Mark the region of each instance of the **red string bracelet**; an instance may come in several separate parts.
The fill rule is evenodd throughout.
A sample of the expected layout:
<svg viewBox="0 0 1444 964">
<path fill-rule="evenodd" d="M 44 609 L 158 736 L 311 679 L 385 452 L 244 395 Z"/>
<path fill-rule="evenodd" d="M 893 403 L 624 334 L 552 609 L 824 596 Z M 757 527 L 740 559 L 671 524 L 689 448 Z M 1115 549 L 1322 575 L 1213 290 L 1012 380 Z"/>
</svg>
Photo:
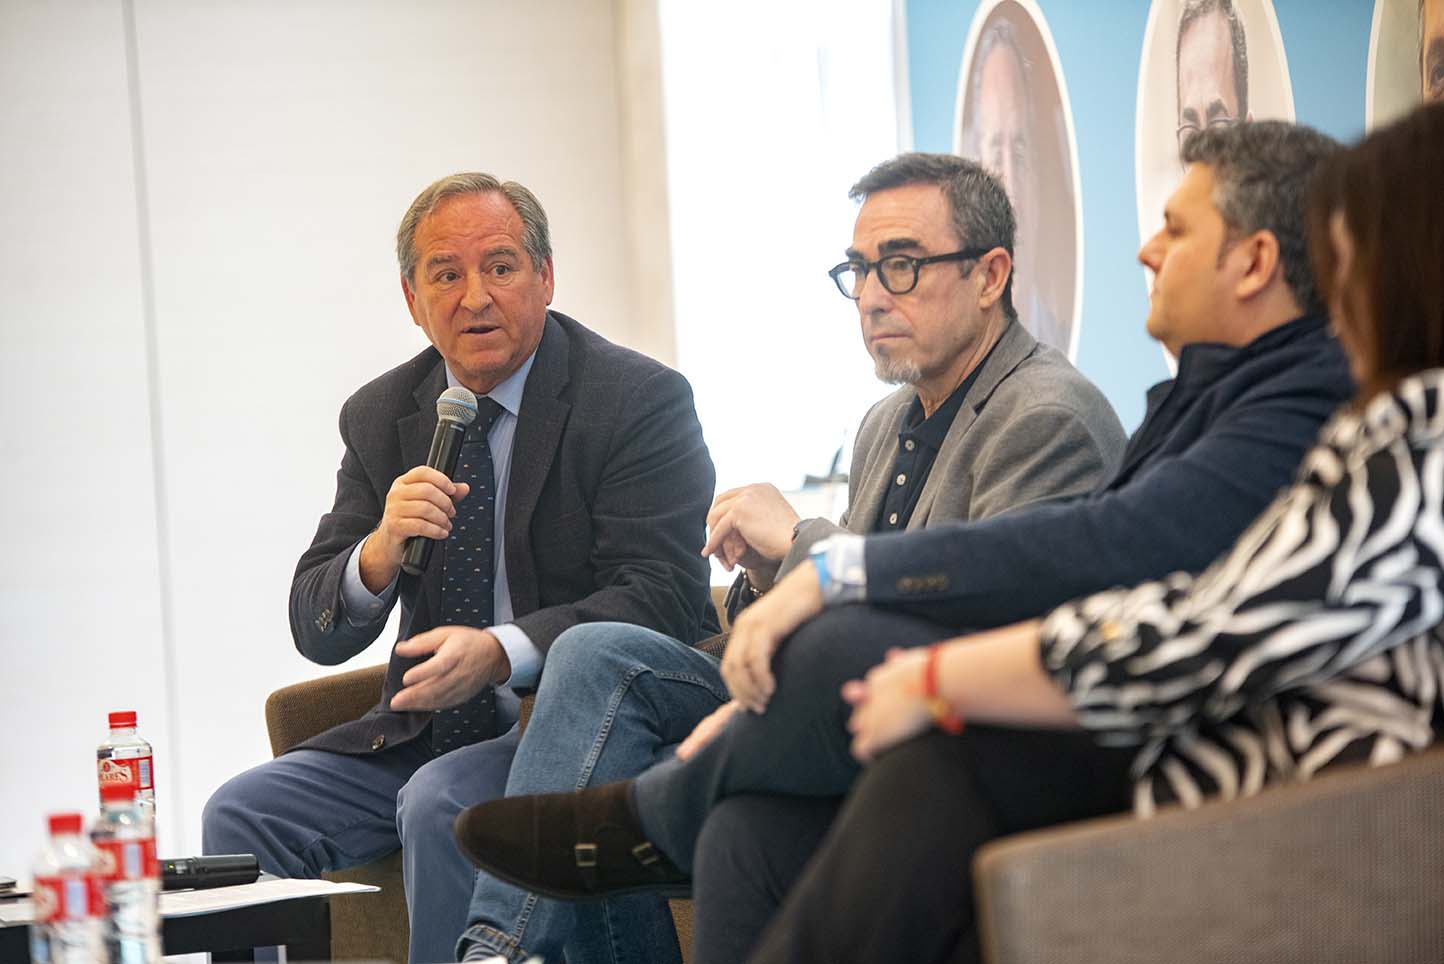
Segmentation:
<svg viewBox="0 0 1444 964">
<path fill-rule="evenodd" d="M 952 709 L 939 693 L 938 680 L 938 667 L 942 646 L 941 642 L 930 645 L 924 671 L 923 690 L 923 701 L 936 727 L 951 735 L 960 734 L 965 726 L 961 716 Z"/>
</svg>

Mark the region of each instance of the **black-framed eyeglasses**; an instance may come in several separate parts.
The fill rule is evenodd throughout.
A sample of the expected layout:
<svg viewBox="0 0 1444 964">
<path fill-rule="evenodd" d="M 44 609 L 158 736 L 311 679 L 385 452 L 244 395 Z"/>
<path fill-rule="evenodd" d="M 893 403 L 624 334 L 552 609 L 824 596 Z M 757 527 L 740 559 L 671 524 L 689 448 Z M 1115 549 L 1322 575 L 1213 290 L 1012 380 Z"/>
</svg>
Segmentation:
<svg viewBox="0 0 1444 964">
<path fill-rule="evenodd" d="M 1222 130 L 1230 128 L 1237 124 L 1236 118 L 1225 115 L 1220 115 L 1208 120 L 1203 128 L 1193 122 L 1186 122 L 1179 125 L 1176 131 L 1177 143 L 1180 153 L 1183 150 L 1188 140 L 1203 129 L 1212 130 Z"/>
<path fill-rule="evenodd" d="M 884 288 L 893 295 L 907 294 L 916 287 L 921 266 L 942 262 L 974 260 L 994 249 L 990 246 L 968 248 L 949 253 L 919 258 L 901 254 L 889 255 L 872 262 L 857 260 L 844 262 L 833 267 L 828 273 L 841 293 L 851 300 L 857 300 L 867 276 L 875 269 Z"/>
</svg>

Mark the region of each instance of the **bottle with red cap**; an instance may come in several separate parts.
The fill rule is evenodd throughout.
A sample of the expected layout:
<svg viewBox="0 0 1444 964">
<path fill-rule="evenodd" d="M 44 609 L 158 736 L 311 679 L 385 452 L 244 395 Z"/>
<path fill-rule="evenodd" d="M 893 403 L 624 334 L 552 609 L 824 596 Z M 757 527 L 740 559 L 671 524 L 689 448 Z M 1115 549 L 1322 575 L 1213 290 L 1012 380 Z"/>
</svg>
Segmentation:
<svg viewBox="0 0 1444 964">
<path fill-rule="evenodd" d="M 135 791 L 122 783 L 101 786 L 102 807 L 100 819 L 92 829 L 92 840 L 99 854 L 99 866 L 106 913 L 105 942 L 110 964 L 152 964 L 161 960 L 158 903 L 160 888 L 160 872 L 156 852 L 154 822 L 148 811 L 140 805 Z"/>
<path fill-rule="evenodd" d="M 117 711 L 109 714 L 110 737 L 97 748 L 98 781 L 101 788 L 108 786 L 125 786 L 131 789 L 140 805 L 154 816 L 153 762 L 151 745 L 136 734 L 137 717 L 135 711 Z"/>
<path fill-rule="evenodd" d="M 98 869 L 98 854 L 82 834 L 82 816 L 77 813 L 53 814 L 49 819 L 50 841 L 34 866 L 34 921 L 31 927 L 31 959 L 36 964 L 87 964 L 104 959 L 103 929 L 104 908 Z"/>
</svg>

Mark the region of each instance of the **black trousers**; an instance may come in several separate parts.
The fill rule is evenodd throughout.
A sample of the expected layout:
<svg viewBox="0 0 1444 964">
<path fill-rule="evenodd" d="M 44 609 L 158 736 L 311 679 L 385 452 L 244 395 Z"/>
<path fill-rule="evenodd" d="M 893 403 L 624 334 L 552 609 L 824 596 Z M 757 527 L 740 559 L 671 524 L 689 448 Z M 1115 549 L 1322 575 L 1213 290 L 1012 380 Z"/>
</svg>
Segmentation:
<svg viewBox="0 0 1444 964">
<path fill-rule="evenodd" d="M 693 964 L 737 964 L 746 960 L 802 872 L 807 860 L 818 850 L 842 802 L 842 798 L 810 798 L 744 794 L 723 799 L 709 812 L 697 845 L 693 881 L 694 917 Z"/>
<path fill-rule="evenodd" d="M 634 800 L 646 836 L 682 869 L 691 872 L 698 839 L 709 813 L 721 801 L 743 793 L 804 797 L 839 797 L 845 794 L 860 770 L 851 755 L 846 722 L 851 710 L 840 694 L 842 683 L 859 678 L 883 660 L 889 647 L 913 648 L 955 635 L 956 631 L 920 619 L 860 605 L 851 605 L 830 610 L 805 624 L 784 642 L 772 663 L 778 685 L 764 714 L 738 713 L 713 741 L 688 761 L 668 760 L 644 772 L 634 784 Z"/>
<path fill-rule="evenodd" d="M 869 961 L 970 962 L 980 960 L 974 923 L 970 859 L 984 843 L 1002 835 L 1125 810 L 1129 805 L 1131 751 L 1099 748 L 1086 733 L 971 726 L 959 737 L 932 732 L 894 748 L 865 769 L 840 807 L 836 800 L 757 796 L 737 796 L 714 808 L 700 839 L 696 863 L 696 946 L 699 964 Z"/>
</svg>

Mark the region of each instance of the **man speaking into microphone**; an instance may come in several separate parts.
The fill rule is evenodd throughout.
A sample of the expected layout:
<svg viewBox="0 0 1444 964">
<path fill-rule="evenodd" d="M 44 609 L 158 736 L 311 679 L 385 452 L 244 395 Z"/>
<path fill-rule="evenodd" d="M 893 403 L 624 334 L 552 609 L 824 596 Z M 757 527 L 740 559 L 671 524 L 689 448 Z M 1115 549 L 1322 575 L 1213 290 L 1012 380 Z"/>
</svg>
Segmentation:
<svg viewBox="0 0 1444 964">
<path fill-rule="evenodd" d="M 413 320 L 432 347 L 360 388 L 341 408 L 340 431 L 345 445 L 334 502 L 297 567 L 290 595 L 290 622 L 297 650 L 316 663 L 336 665 L 364 651 L 379 635 L 393 606 L 401 605 L 400 626 L 379 704 L 358 720 L 342 725 L 228 781 L 210 798 L 202 820 L 205 853 L 255 853 L 267 873 L 300 878 L 377 859 L 403 846 L 413 961 L 449 960 L 463 925 L 474 872 L 452 841 L 452 821 L 464 806 L 502 795 L 517 738 L 518 688 L 535 688 L 550 643 L 567 627 L 591 621 L 632 622 L 690 642 L 717 631 L 705 560 L 698 554 L 715 477 L 685 378 L 651 359 L 612 344 L 549 306 L 555 286 L 547 217 L 537 199 L 522 185 L 471 172 L 441 179 L 420 193 L 401 222 L 396 239 L 402 290 Z"/>
</svg>

